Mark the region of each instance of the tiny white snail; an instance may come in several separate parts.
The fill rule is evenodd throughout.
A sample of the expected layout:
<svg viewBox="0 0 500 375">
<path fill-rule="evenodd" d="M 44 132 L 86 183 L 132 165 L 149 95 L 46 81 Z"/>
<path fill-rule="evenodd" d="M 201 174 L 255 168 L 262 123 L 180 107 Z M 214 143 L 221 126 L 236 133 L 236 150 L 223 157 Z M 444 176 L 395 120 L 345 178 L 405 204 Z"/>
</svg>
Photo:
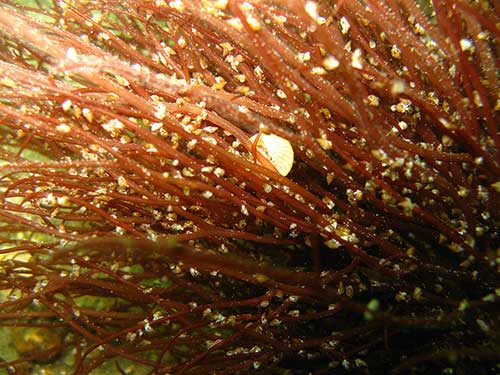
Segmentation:
<svg viewBox="0 0 500 375">
<path fill-rule="evenodd" d="M 294 160 L 294 154 L 293 149 L 289 141 L 283 138 L 273 134 L 266 134 L 259 132 L 251 137 L 250 140 L 252 148 L 252 153 L 259 164 L 284 176 L 288 174 L 292 168 Z"/>
</svg>

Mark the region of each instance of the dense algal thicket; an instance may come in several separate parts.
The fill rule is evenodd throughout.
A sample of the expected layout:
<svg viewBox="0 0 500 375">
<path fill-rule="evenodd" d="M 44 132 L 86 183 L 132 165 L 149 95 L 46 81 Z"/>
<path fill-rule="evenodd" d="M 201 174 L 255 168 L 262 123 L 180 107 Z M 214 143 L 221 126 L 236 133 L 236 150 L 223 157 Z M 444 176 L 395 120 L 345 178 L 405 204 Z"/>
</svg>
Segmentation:
<svg viewBox="0 0 500 375">
<path fill-rule="evenodd" d="M 494 0 L 316 0 L 134 0 L 26 1 L 2 0 L 0 8 L 0 331 L 5 339 L 0 348 L 0 370 L 7 373 L 238 374 L 321 374 L 340 373 L 488 374 L 500 371 L 500 278 L 499 225 L 500 157 L 500 4 Z M 289 142 L 295 158 L 289 175 L 276 167 L 277 160 L 290 158 Z M 263 145 L 250 138 L 258 133 L 265 140 L 280 140 Z"/>
</svg>

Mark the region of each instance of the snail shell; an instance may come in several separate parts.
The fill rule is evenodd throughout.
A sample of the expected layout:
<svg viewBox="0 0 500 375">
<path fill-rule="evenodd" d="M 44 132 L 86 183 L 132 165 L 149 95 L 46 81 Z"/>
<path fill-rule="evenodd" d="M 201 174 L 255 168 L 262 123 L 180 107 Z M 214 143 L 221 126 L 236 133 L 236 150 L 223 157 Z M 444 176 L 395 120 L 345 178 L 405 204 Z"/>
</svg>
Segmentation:
<svg viewBox="0 0 500 375">
<path fill-rule="evenodd" d="M 283 138 L 273 134 L 264 134 L 262 133 L 256 147 L 257 151 L 263 155 L 274 167 L 282 176 L 286 176 L 290 171 L 293 165 L 294 159 L 294 154 L 293 149 L 289 141 Z M 249 138 L 252 145 L 256 140 L 258 133 Z"/>
</svg>

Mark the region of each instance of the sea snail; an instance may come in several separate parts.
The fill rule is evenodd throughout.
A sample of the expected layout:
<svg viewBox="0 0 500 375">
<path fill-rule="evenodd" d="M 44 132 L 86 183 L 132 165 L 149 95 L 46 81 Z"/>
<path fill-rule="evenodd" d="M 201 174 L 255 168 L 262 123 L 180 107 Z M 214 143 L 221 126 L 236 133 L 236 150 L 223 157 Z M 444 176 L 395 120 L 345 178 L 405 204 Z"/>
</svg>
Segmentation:
<svg viewBox="0 0 500 375">
<path fill-rule="evenodd" d="M 294 160 L 294 154 L 293 149 L 289 141 L 283 138 L 273 134 L 266 134 L 259 132 L 250 138 L 252 153 L 257 162 L 263 166 L 280 174 L 285 177 L 291 170 Z"/>
</svg>

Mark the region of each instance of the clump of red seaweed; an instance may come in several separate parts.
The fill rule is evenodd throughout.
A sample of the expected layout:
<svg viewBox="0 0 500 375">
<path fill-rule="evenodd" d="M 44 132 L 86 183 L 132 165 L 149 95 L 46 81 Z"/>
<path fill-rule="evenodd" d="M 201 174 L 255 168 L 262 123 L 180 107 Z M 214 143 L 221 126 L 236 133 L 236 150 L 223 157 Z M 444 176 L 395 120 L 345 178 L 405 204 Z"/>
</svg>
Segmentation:
<svg viewBox="0 0 500 375">
<path fill-rule="evenodd" d="M 498 304 L 500 292 L 498 240 L 500 174 L 499 5 L 493 1 L 279 1 L 237 0 L 149 1 L 107 0 L 23 4 L 4 0 L 0 6 L 0 221 L 2 236 L 0 326 L 55 328 L 68 335 L 59 347 L 41 348 L 1 362 L 11 373 L 60 349 L 74 356 L 73 372 L 83 374 L 113 361 L 119 372 L 126 373 L 141 365 L 154 373 L 224 374 L 263 373 L 289 374 L 342 372 L 491 373 L 500 361 Z M 285 177 L 256 162 L 248 139 L 259 131 L 278 135 L 292 143 L 296 159 L 291 173 Z"/>
</svg>

